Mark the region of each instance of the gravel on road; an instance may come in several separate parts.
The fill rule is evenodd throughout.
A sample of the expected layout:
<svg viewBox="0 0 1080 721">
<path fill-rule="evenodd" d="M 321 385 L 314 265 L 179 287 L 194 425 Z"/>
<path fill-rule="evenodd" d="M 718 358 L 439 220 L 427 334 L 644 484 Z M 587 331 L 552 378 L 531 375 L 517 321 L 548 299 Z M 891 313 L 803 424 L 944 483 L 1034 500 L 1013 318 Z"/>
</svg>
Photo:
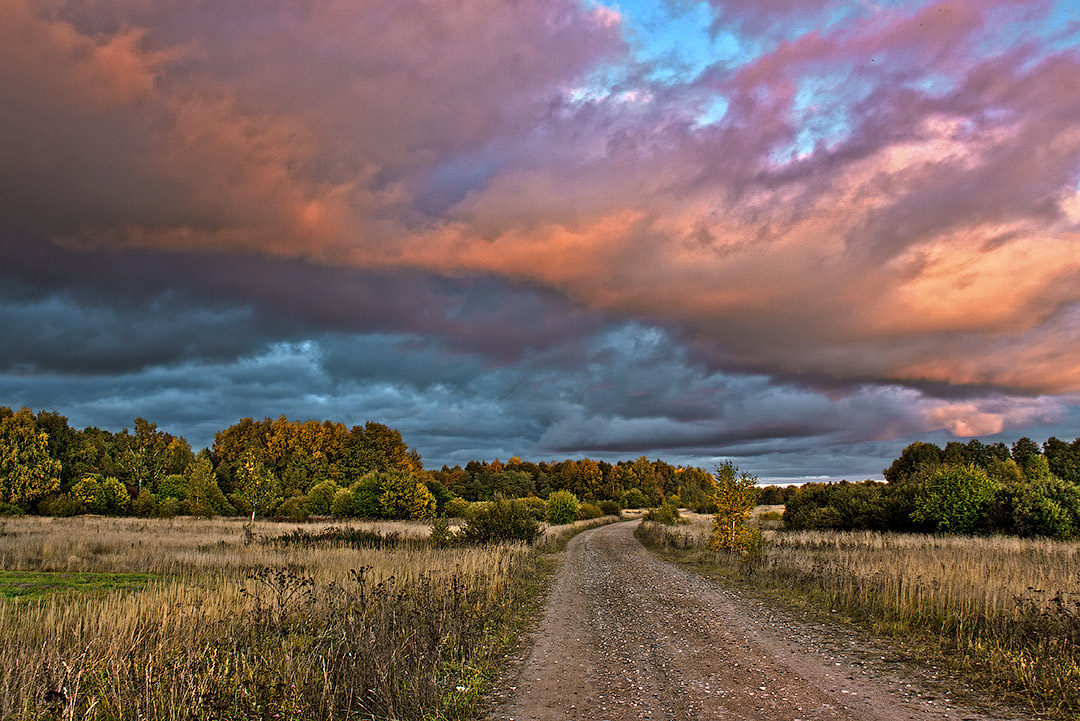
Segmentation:
<svg viewBox="0 0 1080 721">
<path fill-rule="evenodd" d="M 883 649 L 870 647 L 851 630 L 806 621 L 680 569 L 653 556 L 632 535 L 636 522 L 612 524 L 582 533 L 571 541 L 532 639 L 534 644 L 513 662 L 493 695 L 492 721 L 587 721 L 715 719 L 777 721 L 1019 721 L 1024 717 L 1001 712 L 992 715 L 961 706 L 934 669 L 914 669 Z"/>
</svg>

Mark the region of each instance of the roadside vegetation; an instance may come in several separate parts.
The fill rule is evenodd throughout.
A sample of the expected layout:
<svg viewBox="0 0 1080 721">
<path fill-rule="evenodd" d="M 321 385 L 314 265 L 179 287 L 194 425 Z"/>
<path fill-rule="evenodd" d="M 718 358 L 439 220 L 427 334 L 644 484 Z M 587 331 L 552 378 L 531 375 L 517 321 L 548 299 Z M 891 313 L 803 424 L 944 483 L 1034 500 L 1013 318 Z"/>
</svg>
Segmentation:
<svg viewBox="0 0 1080 721">
<path fill-rule="evenodd" d="M 241 519 L 135 519 L 80 516 L 75 518 L 18 517 L 0 524 L 0 719 L 455 719 L 476 717 L 483 687 L 537 605 L 551 556 L 575 531 L 616 517 L 539 527 L 532 545 L 495 538 L 435 544 L 430 522 L 332 523 L 292 524 Z M 462 534 L 468 521 L 450 531 Z"/>
</svg>

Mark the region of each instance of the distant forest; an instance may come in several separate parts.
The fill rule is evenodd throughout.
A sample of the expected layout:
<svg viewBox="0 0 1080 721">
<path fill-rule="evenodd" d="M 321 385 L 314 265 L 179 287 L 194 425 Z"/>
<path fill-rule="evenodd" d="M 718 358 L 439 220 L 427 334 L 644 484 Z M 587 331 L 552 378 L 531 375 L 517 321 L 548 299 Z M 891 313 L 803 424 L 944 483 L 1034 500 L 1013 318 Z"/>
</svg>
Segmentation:
<svg viewBox="0 0 1080 721">
<path fill-rule="evenodd" d="M 949 442 L 943 448 L 931 443 L 914 442 L 883 472 L 886 483 L 873 482 L 803 485 L 786 497 L 785 528 L 792 529 L 878 530 L 1042 536 L 1064 539 L 1080 537 L 1080 438 L 1069 443 L 1052 437 L 1040 445 L 1024 436 L 1010 446 L 1000 443 L 986 444 L 975 438 L 967 443 Z"/>
<path fill-rule="evenodd" d="M 212 447 L 195 452 L 184 438 L 159 430 L 156 424 L 140 418 L 118 434 L 91 426 L 78 431 L 59 413 L 0 407 L 0 514 L 78 515 L 86 513 L 153 517 L 233 515 L 255 515 L 300 520 L 310 516 L 390 518 L 423 518 L 462 514 L 468 503 L 496 498 L 528 498 L 543 514 L 543 499 L 556 492 L 572 493 L 581 503 L 579 514 L 599 514 L 599 506 L 652 507 L 667 502 L 709 512 L 714 480 L 705 469 L 676 466 L 643 457 L 614 464 L 588 459 L 532 463 L 515 457 L 505 461 L 473 461 L 462 467 L 425 470 L 420 454 L 405 443 L 399 431 L 373 421 L 350 428 L 338 422 L 245 418 L 216 434 Z"/>
<path fill-rule="evenodd" d="M 714 475 L 702 468 L 677 466 L 643 457 L 614 464 L 589 458 L 535 463 L 516 457 L 430 470 L 396 430 L 373 420 L 350 428 L 338 422 L 246 418 L 216 433 L 212 447 L 194 452 L 188 442 L 141 418 L 117 434 L 94 427 L 74 430 L 59 413 L 0 407 L 0 513 L 66 516 L 90 513 L 150 517 L 240 515 L 302 520 L 311 516 L 400 519 L 467 516 L 471 504 L 501 497 L 525 499 L 539 520 L 549 516 L 546 499 L 571 493 L 578 518 L 586 518 L 627 508 L 672 506 L 713 513 Z M 886 480 L 759 488 L 758 503 L 783 505 L 786 529 L 853 530 L 997 534 L 1080 538 L 1080 438 L 1068 443 L 1052 437 L 1041 445 L 1023 437 L 1009 447 L 1002 443 L 911 443 L 883 473 Z"/>
</svg>

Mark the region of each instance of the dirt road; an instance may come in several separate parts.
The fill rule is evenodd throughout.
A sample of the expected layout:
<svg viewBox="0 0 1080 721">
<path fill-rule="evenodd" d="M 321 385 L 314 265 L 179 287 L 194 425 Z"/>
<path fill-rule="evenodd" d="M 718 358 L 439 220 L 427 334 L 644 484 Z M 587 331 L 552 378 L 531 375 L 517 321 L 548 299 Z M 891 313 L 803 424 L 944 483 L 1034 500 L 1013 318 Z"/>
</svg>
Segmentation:
<svg viewBox="0 0 1080 721">
<path fill-rule="evenodd" d="M 851 632 L 794 619 L 711 583 L 651 556 L 632 535 L 636 523 L 620 523 L 588 531 L 571 540 L 531 646 L 496 693 L 491 720 L 530 721 L 650 719 L 715 719 L 781 721 L 982 721 L 1023 718 L 1011 715 L 987 715 L 953 704 L 950 692 L 940 690 L 934 669 L 912 670 L 882 651 L 870 649 Z"/>
</svg>

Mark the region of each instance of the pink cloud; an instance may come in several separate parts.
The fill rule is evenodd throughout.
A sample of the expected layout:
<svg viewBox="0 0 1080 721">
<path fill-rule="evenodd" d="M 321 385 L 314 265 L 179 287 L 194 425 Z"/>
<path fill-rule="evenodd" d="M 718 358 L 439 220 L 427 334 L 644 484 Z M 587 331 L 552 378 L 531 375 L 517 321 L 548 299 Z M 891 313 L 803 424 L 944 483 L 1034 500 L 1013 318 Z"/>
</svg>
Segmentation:
<svg viewBox="0 0 1080 721">
<path fill-rule="evenodd" d="M 0 94 L 20 100 L 0 108 L 0 134 L 20 140 L 0 150 L 4 215 L 64 242 L 130 244 L 177 251 L 222 248 L 364 268 L 415 267 L 450 274 L 490 273 L 555 289 L 586 307 L 675 327 L 717 364 L 787 376 L 863 381 L 992 385 L 1047 393 L 1080 391 L 1067 309 L 1080 304 L 1080 226 L 1073 208 L 1080 161 L 1080 59 L 1073 50 L 1033 55 L 1030 48 L 978 49 L 1022 3 L 940 0 L 917 9 L 866 14 L 785 42 L 735 73 L 718 67 L 701 81 L 676 88 L 639 83 L 607 96 L 575 96 L 599 63 L 623 60 L 618 16 L 567 0 L 504 2 L 234 3 L 195 8 L 184 3 L 117 0 L 52 6 L 19 0 L 1 8 Z M 777 159 L 801 132 L 796 104 L 808 75 L 836 73 L 833 102 L 849 115 L 849 127 L 830 144 Z M 933 422 L 959 431 L 993 427 L 1001 412 L 956 408 L 932 411 Z M 685 108 L 713 91 L 725 93 L 731 107 L 721 122 L 699 128 Z M 421 202 L 437 176 L 445 187 L 439 204 Z M 941 89 L 920 89 L 930 73 L 949 77 Z"/>
</svg>

